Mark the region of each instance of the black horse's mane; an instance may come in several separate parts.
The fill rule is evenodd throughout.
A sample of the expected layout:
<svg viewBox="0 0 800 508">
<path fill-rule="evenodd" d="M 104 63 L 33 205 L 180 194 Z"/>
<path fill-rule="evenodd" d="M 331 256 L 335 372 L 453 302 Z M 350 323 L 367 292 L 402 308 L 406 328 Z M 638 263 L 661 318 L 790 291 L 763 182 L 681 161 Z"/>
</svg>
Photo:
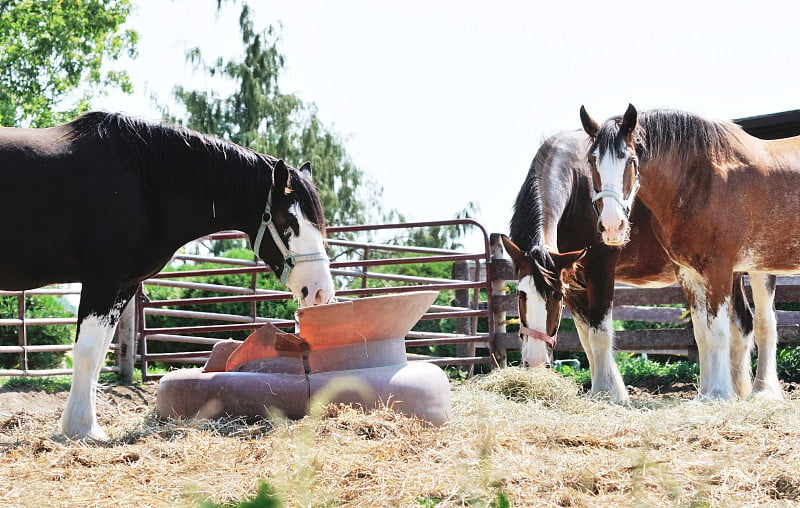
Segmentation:
<svg viewBox="0 0 800 508">
<path fill-rule="evenodd" d="M 159 122 L 152 122 L 116 113 L 100 112 L 88 112 L 66 125 L 68 130 L 64 137 L 75 144 L 101 140 L 110 147 L 127 167 L 153 182 L 167 182 L 180 185 L 199 177 L 204 179 L 209 199 L 223 200 L 244 203 L 248 206 L 264 206 L 267 191 L 272 185 L 271 175 L 278 158 L 248 149 L 231 142 L 182 127 Z M 290 186 L 305 215 L 322 230 L 325 223 L 322 207 L 312 183 L 299 175 L 297 171 L 290 170 Z M 231 172 L 230 167 L 235 165 L 239 170 Z"/>
<path fill-rule="evenodd" d="M 654 109 L 638 113 L 638 131 L 634 133 L 637 143 L 637 149 L 640 159 L 668 156 L 683 163 L 701 158 L 715 162 L 725 162 L 736 158 L 733 142 L 739 134 L 743 132 L 739 126 L 731 122 L 718 120 L 711 120 L 689 112 L 670 109 Z M 599 148 L 601 153 L 610 150 L 619 151 L 623 146 L 623 141 L 618 134 L 622 117 L 617 115 L 602 124 L 595 138 L 595 146 Z"/>
</svg>

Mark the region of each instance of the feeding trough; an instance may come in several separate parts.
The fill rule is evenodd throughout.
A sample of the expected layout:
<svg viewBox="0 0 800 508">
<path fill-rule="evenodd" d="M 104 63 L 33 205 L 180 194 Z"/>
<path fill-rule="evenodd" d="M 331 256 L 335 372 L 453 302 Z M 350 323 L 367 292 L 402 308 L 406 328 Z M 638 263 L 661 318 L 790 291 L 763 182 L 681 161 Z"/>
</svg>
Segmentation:
<svg viewBox="0 0 800 508">
<path fill-rule="evenodd" d="M 265 418 L 277 413 L 295 420 L 308 414 L 311 401 L 316 397 L 322 402 L 353 404 L 369 409 L 388 404 L 396 411 L 440 425 L 446 422 L 450 415 L 449 381 L 443 371 L 432 363 L 407 361 L 404 337 L 428 309 L 438 295 L 434 290 L 372 297 L 300 309 L 296 312 L 299 331 L 295 334 L 283 332 L 269 324 L 257 330 L 243 342 L 230 340 L 216 344 L 204 368 L 175 370 L 162 377 L 157 392 L 157 414 L 161 417 L 189 418 L 196 417 L 213 419 L 225 416 L 240 416 L 249 419 Z"/>
</svg>

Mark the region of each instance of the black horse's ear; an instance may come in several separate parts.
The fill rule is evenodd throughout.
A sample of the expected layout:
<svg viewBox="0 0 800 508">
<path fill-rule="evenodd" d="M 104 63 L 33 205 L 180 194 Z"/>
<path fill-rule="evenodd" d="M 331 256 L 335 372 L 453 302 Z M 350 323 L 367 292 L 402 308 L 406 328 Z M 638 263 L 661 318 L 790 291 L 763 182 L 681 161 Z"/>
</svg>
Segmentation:
<svg viewBox="0 0 800 508">
<path fill-rule="evenodd" d="M 298 171 L 300 174 L 302 176 L 310 181 L 312 180 L 312 169 L 311 164 L 309 161 L 305 161 L 300 167 Z"/>
<path fill-rule="evenodd" d="M 599 129 L 599 124 L 593 119 L 589 115 L 586 110 L 583 104 L 580 109 L 580 117 L 583 128 L 588 135 L 592 138 L 595 138 Z"/>
<path fill-rule="evenodd" d="M 636 127 L 638 114 L 636 109 L 630 102 L 626 111 L 623 116 L 622 123 L 620 127 L 620 134 L 625 137 L 629 137 Z"/>
<path fill-rule="evenodd" d="M 273 189 L 281 189 L 280 193 L 273 192 L 273 196 L 279 196 L 287 193 L 290 189 L 289 170 L 284 161 L 279 159 L 275 164 L 273 168 Z"/>
</svg>

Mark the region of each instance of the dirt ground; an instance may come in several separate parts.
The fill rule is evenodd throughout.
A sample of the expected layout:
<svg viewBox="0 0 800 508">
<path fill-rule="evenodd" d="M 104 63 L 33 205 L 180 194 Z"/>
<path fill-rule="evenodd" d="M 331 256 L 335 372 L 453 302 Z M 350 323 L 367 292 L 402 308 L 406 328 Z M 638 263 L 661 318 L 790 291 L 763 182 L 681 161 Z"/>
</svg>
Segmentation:
<svg viewBox="0 0 800 508">
<path fill-rule="evenodd" d="M 120 415 L 140 412 L 143 413 L 155 405 L 157 382 L 150 382 L 135 386 L 104 386 L 98 395 L 98 419 L 101 426 L 110 426 Z M 68 392 L 47 393 L 41 390 L 11 391 L 0 388 L 0 428 L 7 426 L 6 422 L 11 418 L 23 413 L 35 418 L 50 419 L 60 415 L 67 398 Z"/>
<path fill-rule="evenodd" d="M 155 405 L 158 382 L 153 381 L 134 386 L 104 386 L 98 393 L 97 409 L 99 424 L 104 427 L 112 426 L 121 415 L 144 414 Z M 6 427 L 9 419 L 14 419 L 22 413 L 37 419 L 48 420 L 52 419 L 55 424 L 65 404 L 68 392 L 47 393 L 40 390 L 21 391 L 0 389 L 0 428 Z M 694 384 L 678 383 L 670 386 L 652 385 L 628 386 L 629 392 L 634 400 L 645 402 L 667 398 L 672 399 L 693 399 L 697 393 Z M 785 387 L 789 392 L 795 387 Z"/>
</svg>

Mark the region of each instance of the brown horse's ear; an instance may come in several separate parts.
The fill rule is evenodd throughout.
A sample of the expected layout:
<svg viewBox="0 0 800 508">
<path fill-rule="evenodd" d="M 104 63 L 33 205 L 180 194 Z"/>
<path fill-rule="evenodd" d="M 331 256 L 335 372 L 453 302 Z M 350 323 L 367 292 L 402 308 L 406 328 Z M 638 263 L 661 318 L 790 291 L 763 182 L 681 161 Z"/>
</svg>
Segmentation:
<svg viewBox="0 0 800 508">
<path fill-rule="evenodd" d="M 623 116 L 622 123 L 620 127 L 620 134 L 627 139 L 629 138 L 634 131 L 637 123 L 638 114 L 636 109 L 630 102 L 626 111 Z"/>
<path fill-rule="evenodd" d="M 592 138 L 595 138 L 597 133 L 599 129 L 599 124 L 593 119 L 589 116 L 583 104 L 580 109 L 580 117 L 583 128 L 588 135 Z"/>
<path fill-rule="evenodd" d="M 281 158 L 275 164 L 273 168 L 273 189 L 280 189 L 280 192 L 273 192 L 273 199 L 290 191 L 289 169 Z"/>
<path fill-rule="evenodd" d="M 509 255 L 517 268 L 518 268 L 522 265 L 525 253 L 509 238 L 505 235 L 501 235 L 501 239 L 503 244 L 506 251 Z"/>
<path fill-rule="evenodd" d="M 586 254 L 588 250 L 586 248 L 579 251 L 576 251 L 564 253 L 549 252 L 556 266 L 557 273 L 561 273 L 562 270 L 568 270 L 573 268 L 575 264 L 579 262 Z"/>
</svg>

